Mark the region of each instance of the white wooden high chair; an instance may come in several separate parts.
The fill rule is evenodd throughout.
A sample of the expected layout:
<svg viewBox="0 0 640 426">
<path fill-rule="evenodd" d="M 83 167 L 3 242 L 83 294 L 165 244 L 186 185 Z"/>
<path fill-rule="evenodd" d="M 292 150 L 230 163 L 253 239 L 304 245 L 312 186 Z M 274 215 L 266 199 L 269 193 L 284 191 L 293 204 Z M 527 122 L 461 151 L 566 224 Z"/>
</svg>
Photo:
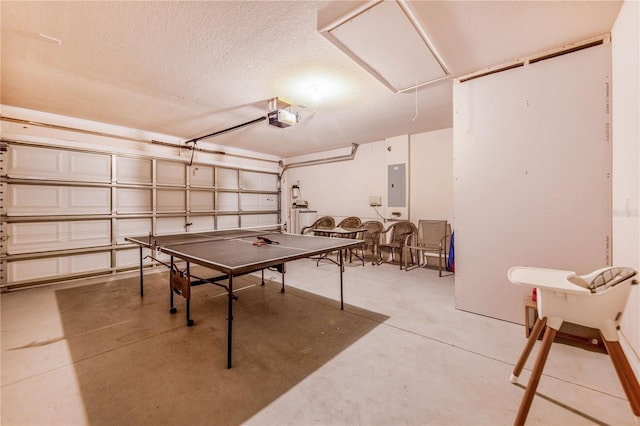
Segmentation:
<svg viewBox="0 0 640 426">
<path fill-rule="evenodd" d="M 508 272 L 508 277 L 511 282 L 537 288 L 537 302 L 538 318 L 510 378 L 511 383 L 517 383 L 518 378 L 536 341 L 545 328 L 544 337 L 519 409 L 514 424 L 523 426 L 534 396 L 552 343 L 563 322 L 566 322 L 598 329 L 603 338 L 608 353 L 636 418 L 640 420 L 640 386 L 619 342 L 618 327 L 624 311 L 632 284 L 637 284 L 637 280 L 632 279 L 638 272 L 631 268 L 610 267 L 597 270 L 587 275 L 577 276 L 575 272 L 527 267 L 512 267 Z"/>
</svg>

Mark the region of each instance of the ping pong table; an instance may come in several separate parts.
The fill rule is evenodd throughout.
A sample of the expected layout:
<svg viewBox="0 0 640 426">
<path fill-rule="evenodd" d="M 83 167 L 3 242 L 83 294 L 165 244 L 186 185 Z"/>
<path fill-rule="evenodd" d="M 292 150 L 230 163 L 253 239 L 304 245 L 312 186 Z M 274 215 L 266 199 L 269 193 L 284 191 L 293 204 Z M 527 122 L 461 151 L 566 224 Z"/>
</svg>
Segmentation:
<svg viewBox="0 0 640 426">
<path fill-rule="evenodd" d="M 213 283 L 226 289 L 228 296 L 227 369 L 232 367 L 232 341 L 233 301 L 236 297 L 233 293 L 234 277 L 275 267 L 282 273 L 282 293 L 285 289 L 284 284 L 285 263 L 295 260 L 323 254 L 335 251 L 339 251 L 340 285 L 340 307 L 344 310 L 343 293 L 343 271 L 344 261 L 342 253 L 343 249 L 353 248 L 362 242 L 358 240 L 282 233 L 276 230 L 234 229 L 192 233 L 134 236 L 126 237 L 125 240 L 139 246 L 140 262 L 140 295 L 144 296 L 144 258 L 149 257 L 170 268 L 170 313 L 176 312 L 173 302 L 173 293 L 181 294 L 186 300 L 187 326 L 193 325 L 190 315 L 191 286 L 203 283 Z M 211 278 L 201 278 L 191 275 L 190 262 L 195 264 L 221 272 L 223 276 Z M 170 256 L 169 264 L 155 258 L 154 253 L 163 253 Z M 180 270 L 176 265 L 175 258 L 186 262 L 186 269 Z M 219 283 L 220 279 L 228 281 L 226 286 Z M 144 256 L 144 249 L 150 250 L 150 255 Z"/>
</svg>

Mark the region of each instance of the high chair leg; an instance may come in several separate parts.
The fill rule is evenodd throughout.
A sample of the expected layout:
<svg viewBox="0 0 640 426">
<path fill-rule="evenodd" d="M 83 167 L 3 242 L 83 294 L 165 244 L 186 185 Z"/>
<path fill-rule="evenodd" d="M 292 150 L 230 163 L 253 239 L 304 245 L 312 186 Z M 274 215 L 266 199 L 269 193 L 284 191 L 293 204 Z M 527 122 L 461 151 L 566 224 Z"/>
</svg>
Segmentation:
<svg viewBox="0 0 640 426">
<path fill-rule="evenodd" d="M 619 379 L 631 406 L 633 412 L 635 416 L 640 417 L 640 386 L 636 377 L 631 367 L 619 342 L 620 341 L 609 341 L 603 339 L 607 350 L 610 356 Z"/>
<path fill-rule="evenodd" d="M 526 344 L 516 365 L 515 366 L 510 378 L 511 383 L 517 383 L 520 374 L 534 346 L 536 341 L 541 333 L 543 329 L 546 324 L 546 317 L 544 318 L 538 318 L 527 340 Z"/>
<path fill-rule="evenodd" d="M 541 347 L 535 362 L 533 370 L 521 402 L 514 425 L 519 426 L 524 425 L 526 419 L 534 396 L 544 368 L 544 366 L 552 344 L 557 332 L 554 328 L 546 327 Z"/>
</svg>

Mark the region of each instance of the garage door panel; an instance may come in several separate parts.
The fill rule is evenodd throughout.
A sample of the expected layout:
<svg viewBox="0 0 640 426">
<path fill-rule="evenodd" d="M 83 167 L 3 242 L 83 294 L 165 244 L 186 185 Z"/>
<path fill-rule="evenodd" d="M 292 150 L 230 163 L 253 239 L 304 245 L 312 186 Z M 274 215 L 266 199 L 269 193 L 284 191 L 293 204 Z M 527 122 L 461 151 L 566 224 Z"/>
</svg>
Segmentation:
<svg viewBox="0 0 640 426">
<path fill-rule="evenodd" d="M 219 168 L 217 172 L 217 179 L 216 186 L 220 188 L 231 189 L 236 189 L 239 187 L 238 178 L 238 170 Z"/>
<path fill-rule="evenodd" d="M 8 176 L 20 178 L 54 178 L 63 176 L 64 172 L 63 163 L 63 152 L 44 149 L 34 147 L 18 146 L 14 146 L 9 149 L 9 159 Z"/>
<path fill-rule="evenodd" d="M 240 199 L 240 203 L 243 211 L 260 210 L 277 210 L 276 195 L 258 194 L 241 194 Z"/>
<path fill-rule="evenodd" d="M 185 217 L 171 217 L 169 218 L 158 218 L 156 222 L 156 233 L 159 234 L 176 233 L 180 233 L 185 231 Z"/>
<path fill-rule="evenodd" d="M 44 259 L 40 259 L 9 262 L 7 266 L 8 278 L 9 282 L 19 281 L 23 281 L 43 279 L 56 276 L 62 273 L 62 258 L 46 258 Z"/>
<path fill-rule="evenodd" d="M 277 225 L 277 214 L 260 214 L 258 215 L 242 215 L 242 227 L 262 226 L 267 225 Z"/>
<path fill-rule="evenodd" d="M 69 274 L 81 273 L 90 272 L 109 269 L 111 262 L 111 256 L 109 252 L 101 252 L 99 253 L 95 253 L 76 255 L 68 257 L 69 265 Z"/>
<path fill-rule="evenodd" d="M 190 184 L 193 186 L 209 187 L 213 187 L 215 185 L 214 178 L 214 168 L 212 167 L 202 166 L 191 166 L 189 169 Z"/>
<path fill-rule="evenodd" d="M 118 250 L 116 256 L 116 266 L 119 268 L 139 266 L 140 262 L 140 253 L 139 248 L 132 248 L 134 249 Z M 149 258 L 143 258 L 143 264 L 147 265 L 152 263 L 152 260 Z M 151 255 L 151 250 L 145 250 L 148 252 L 142 256 Z"/>
<path fill-rule="evenodd" d="M 42 214 L 63 209 L 62 201 L 64 188 L 60 187 L 48 186 L 18 185 L 11 185 L 10 187 L 7 211 L 7 215 L 32 214 Z"/>
<path fill-rule="evenodd" d="M 194 216 L 190 218 L 191 225 L 188 230 L 191 232 L 197 232 L 202 231 L 211 230 L 215 229 L 214 218 L 213 216 Z"/>
<path fill-rule="evenodd" d="M 105 188 L 66 187 L 42 185 L 17 185 L 9 185 L 9 197 L 7 209 L 7 215 L 61 215 L 84 214 L 105 214 L 110 212 L 110 190 Z"/>
<path fill-rule="evenodd" d="M 163 190 L 157 189 L 157 210 L 163 212 L 172 212 L 185 211 L 186 207 L 186 198 L 185 191 L 181 190 Z"/>
<path fill-rule="evenodd" d="M 148 159 L 122 157 L 118 157 L 116 161 L 116 179 L 117 183 L 140 184 L 150 184 L 152 181 L 152 161 Z"/>
<path fill-rule="evenodd" d="M 124 188 L 118 188 L 116 194 L 116 213 L 144 213 L 152 211 L 152 193 L 150 189 Z"/>
<path fill-rule="evenodd" d="M 222 216 L 218 217 L 217 224 L 217 229 L 229 229 L 238 228 L 240 225 L 239 216 L 235 215 L 230 215 L 226 216 Z"/>
<path fill-rule="evenodd" d="M 247 190 L 277 191 L 278 183 L 277 175 L 257 172 L 241 171 L 240 174 L 240 188 Z"/>
<path fill-rule="evenodd" d="M 190 190 L 190 211 L 210 211 L 214 210 L 214 192 L 210 191 L 196 190 Z"/>
<path fill-rule="evenodd" d="M 67 222 L 68 230 L 69 242 L 75 246 L 97 246 L 110 244 L 111 240 L 111 224 L 110 220 L 100 220 L 98 221 L 87 221 Z"/>
<path fill-rule="evenodd" d="M 150 234 L 152 227 L 152 220 L 149 218 L 144 218 L 140 219 L 118 219 L 116 223 L 116 244 L 126 244 L 125 237 L 130 236 L 136 236 Z"/>
<path fill-rule="evenodd" d="M 13 223 L 8 225 L 8 254 L 42 250 L 45 247 L 54 247 L 58 245 L 62 242 L 61 236 L 62 232 L 60 223 Z"/>
<path fill-rule="evenodd" d="M 25 146 L 10 146 L 9 165 L 7 175 L 12 178 L 49 179 L 75 181 L 110 182 L 111 164 L 110 156 L 108 155 L 83 152 L 67 151 Z"/>
<path fill-rule="evenodd" d="M 95 221 L 61 222 L 45 222 L 11 223 L 8 227 L 8 235 L 7 250 L 8 254 L 14 254 L 79 248 L 106 245 L 110 244 L 110 220 L 97 220 Z"/>
<path fill-rule="evenodd" d="M 165 162 L 158 161 L 156 167 L 156 172 L 157 176 L 156 183 L 162 185 L 185 185 L 185 165 L 181 163 L 177 163 Z"/>
<path fill-rule="evenodd" d="M 217 210 L 222 211 L 235 211 L 239 210 L 238 201 L 238 194 L 234 193 L 218 193 L 217 206 Z"/>
<path fill-rule="evenodd" d="M 106 188 L 82 188 L 76 187 L 74 188 L 64 188 L 68 190 L 62 193 L 69 196 L 68 210 L 72 212 L 85 213 L 109 213 L 110 209 L 111 199 L 110 189 Z"/>
<path fill-rule="evenodd" d="M 65 174 L 65 179 L 73 178 L 71 180 L 94 182 L 109 182 L 111 178 L 111 156 L 86 153 L 77 153 L 71 152 L 68 157 L 68 173 Z"/>
<path fill-rule="evenodd" d="M 13 282 L 20 281 L 32 281 L 36 280 L 51 279 L 63 275 L 68 275 L 109 270 L 111 257 L 109 252 L 98 252 L 93 253 L 37 259 L 8 262 L 7 268 L 9 281 Z"/>
</svg>

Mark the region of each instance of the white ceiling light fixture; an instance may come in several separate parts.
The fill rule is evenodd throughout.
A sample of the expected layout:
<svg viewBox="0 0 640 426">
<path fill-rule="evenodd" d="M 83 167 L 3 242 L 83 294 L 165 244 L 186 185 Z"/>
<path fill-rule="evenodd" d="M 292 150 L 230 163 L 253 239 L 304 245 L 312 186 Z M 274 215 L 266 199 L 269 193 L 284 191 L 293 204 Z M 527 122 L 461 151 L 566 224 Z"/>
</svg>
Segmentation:
<svg viewBox="0 0 640 426">
<path fill-rule="evenodd" d="M 450 77 L 451 73 L 435 49 L 405 1 L 401 0 L 375 0 L 319 30 L 319 32 L 359 64 L 394 93 L 403 92 Z"/>
<path fill-rule="evenodd" d="M 311 70 L 307 72 L 300 73 L 289 81 L 286 88 L 289 96 L 310 107 L 317 108 L 329 108 L 345 101 L 348 97 L 352 88 L 346 87 L 344 83 L 340 78 L 329 71 L 321 70 Z"/>
</svg>

